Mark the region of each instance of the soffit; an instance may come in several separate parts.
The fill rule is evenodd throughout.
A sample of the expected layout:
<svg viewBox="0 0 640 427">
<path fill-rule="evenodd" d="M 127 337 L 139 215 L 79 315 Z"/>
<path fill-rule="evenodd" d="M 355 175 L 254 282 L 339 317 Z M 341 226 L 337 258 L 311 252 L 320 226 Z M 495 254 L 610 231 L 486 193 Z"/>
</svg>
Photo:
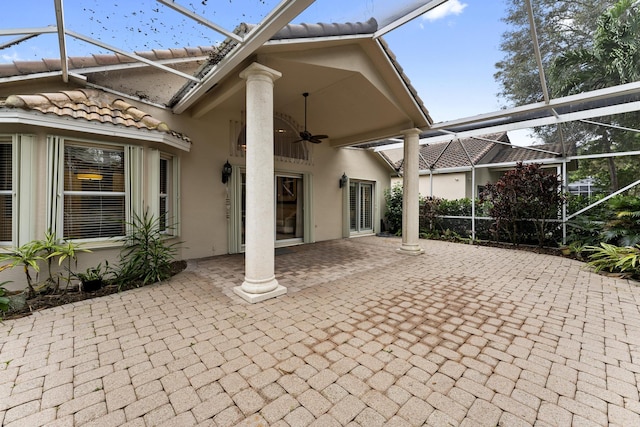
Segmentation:
<svg viewBox="0 0 640 427">
<path fill-rule="evenodd" d="M 257 55 L 234 70 L 227 79 L 208 93 L 207 97 L 192 109 L 192 114 L 197 118 L 214 109 L 241 112 L 245 107 L 245 93 L 243 81 L 237 77 L 241 70 L 253 60 L 281 72 L 283 76 L 276 81 L 274 88 L 274 108 L 276 112 L 290 116 L 302 126 L 304 122 L 304 100 L 301 93 L 308 92 L 308 127 L 310 132 L 330 135 L 329 143 L 334 146 L 343 146 L 364 141 L 394 136 L 407 129 L 427 125 L 428 121 L 403 81 L 387 59 L 383 51 L 376 48 L 377 42 L 369 38 L 348 38 L 279 42 L 269 43 L 257 51 Z"/>
</svg>

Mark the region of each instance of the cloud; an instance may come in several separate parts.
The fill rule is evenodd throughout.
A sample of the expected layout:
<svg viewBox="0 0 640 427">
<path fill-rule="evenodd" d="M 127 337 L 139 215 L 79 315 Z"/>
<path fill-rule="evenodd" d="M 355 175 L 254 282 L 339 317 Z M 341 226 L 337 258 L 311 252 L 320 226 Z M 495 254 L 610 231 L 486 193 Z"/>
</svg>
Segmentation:
<svg viewBox="0 0 640 427">
<path fill-rule="evenodd" d="M 0 55 L 0 63 L 12 63 L 12 62 L 21 60 L 21 58 L 17 51 L 14 51 Z"/>
<path fill-rule="evenodd" d="M 457 15 L 461 14 L 468 4 L 459 2 L 461 0 L 449 0 L 435 8 L 423 15 L 423 19 L 427 20 L 432 22 L 446 17 L 452 15 Z"/>
</svg>

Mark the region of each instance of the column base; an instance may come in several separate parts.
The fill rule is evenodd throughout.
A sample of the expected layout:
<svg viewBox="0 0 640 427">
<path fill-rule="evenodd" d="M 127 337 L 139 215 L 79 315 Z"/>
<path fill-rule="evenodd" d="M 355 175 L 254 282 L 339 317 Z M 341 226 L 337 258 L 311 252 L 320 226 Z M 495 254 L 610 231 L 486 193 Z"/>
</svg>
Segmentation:
<svg viewBox="0 0 640 427">
<path fill-rule="evenodd" d="M 242 286 L 238 286 L 233 288 L 234 293 L 235 293 L 246 301 L 250 303 L 256 303 L 264 301 L 271 298 L 277 297 L 283 295 L 287 293 L 287 288 L 278 284 L 276 288 L 270 291 L 262 293 L 249 293 L 242 289 Z"/>
<path fill-rule="evenodd" d="M 423 249 L 418 245 L 403 245 L 403 246 L 397 249 L 397 252 L 404 255 L 416 256 L 419 255 L 424 254 L 424 249 Z"/>
</svg>

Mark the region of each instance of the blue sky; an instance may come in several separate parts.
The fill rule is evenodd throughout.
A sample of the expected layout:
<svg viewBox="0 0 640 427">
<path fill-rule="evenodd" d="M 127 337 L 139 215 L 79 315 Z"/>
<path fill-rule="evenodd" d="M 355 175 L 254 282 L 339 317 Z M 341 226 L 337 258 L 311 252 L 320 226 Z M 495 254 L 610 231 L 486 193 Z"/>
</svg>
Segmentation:
<svg viewBox="0 0 640 427">
<path fill-rule="evenodd" d="M 493 78 L 495 63 L 503 57 L 499 49 L 501 36 L 507 26 L 500 19 L 504 14 L 505 0 L 449 0 L 429 14 L 418 18 L 384 36 L 401 65 L 420 95 L 435 121 L 451 120 L 501 109 L 503 105 L 496 95 L 499 89 Z M 140 0 L 133 2 L 126 0 L 64 0 L 66 28 L 129 51 L 212 44 L 222 40 L 222 36 L 190 21 L 163 5 L 151 0 Z M 414 4 L 415 0 L 318 0 L 293 22 L 340 22 L 365 20 L 372 16 L 383 19 L 395 10 Z M 258 22 L 277 4 L 279 0 L 178 0 L 179 4 L 191 9 L 230 30 L 241 22 Z M 55 24 L 53 0 L 4 1 L 0 28 L 38 27 Z M 0 62 L 19 60 L 34 60 L 58 56 L 56 35 L 41 36 L 0 51 Z M 80 56 L 90 52 L 96 53 L 96 47 L 72 40 L 68 46 L 68 55 Z M 511 137 L 518 143 L 523 132 Z M 7 37 L 0 37 L 0 43 L 8 41 Z"/>
</svg>

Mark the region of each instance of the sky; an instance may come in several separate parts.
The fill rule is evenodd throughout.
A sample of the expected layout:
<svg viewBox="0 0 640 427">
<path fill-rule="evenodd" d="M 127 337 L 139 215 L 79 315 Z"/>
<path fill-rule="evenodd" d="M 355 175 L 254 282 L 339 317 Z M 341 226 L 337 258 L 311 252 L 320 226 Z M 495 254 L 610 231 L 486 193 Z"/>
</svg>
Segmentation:
<svg viewBox="0 0 640 427">
<path fill-rule="evenodd" d="M 403 25 L 384 36 L 436 123 L 499 110 L 505 104 L 496 96 L 500 89 L 494 80 L 495 64 L 503 56 L 499 49 L 502 34 L 507 28 L 502 20 L 507 0 L 450 0 L 434 10 Z M 135 51 L 174 47 L 209 45 L 221 42 L 224 36 L 197 24 L 154 0 L 64 0 L 65 20 L 66 28 L 127 51 Z M 292 22 L 346 22 L 363 21 L 373 16 L 380 21 L 418 2 L 413 0 L 318 0 Z M 242 22 L 259 22 L 280 0 L 175 0 L 181 5 L 230 30 Z M 0 29 L 42 27 L 55 24 L 54 0 L 3 0 L 3 12 L 0 16 Z M 46 34 L 0 50 L 0 63 L 58 57 L 56 34 Z M 68 55 L 73 56 L 110 52 L 71 38 L 68 42 Z M 531 143 L 526 131 L 508 132 L 513 143 L 523 145 Z M 0 37 L 0 45 L 17 37 Z"/>
</svg>

